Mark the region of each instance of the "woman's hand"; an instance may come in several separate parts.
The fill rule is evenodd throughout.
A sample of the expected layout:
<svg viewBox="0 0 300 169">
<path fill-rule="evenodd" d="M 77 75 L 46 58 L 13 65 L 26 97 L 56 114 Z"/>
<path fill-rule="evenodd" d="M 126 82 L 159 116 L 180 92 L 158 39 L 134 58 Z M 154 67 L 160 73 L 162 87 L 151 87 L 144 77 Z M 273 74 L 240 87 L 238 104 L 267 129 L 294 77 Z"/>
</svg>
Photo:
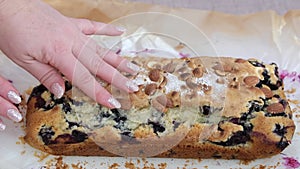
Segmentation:
<svg viewBox="0 0 300 169">
<path fill-rule="evenodd" d="M 130 92 L 138 90 L 138 86 L 131 82 L 116 69 L 134 74 L 139 70 L 139 67 L 124 59 L 112 52 L 97 45 L 88 35 L 109 35 L 113 36 L 122 34 L 124 30 L 114 26 L 88 20 L 84 19 L 75 19 L 64 16 L 57 11 L 41 1 L 37 0 L 0 0 L 0 48 L 9 58 L 32 74 L 52 92 L 58 98 L 62 97 L 65 89 L 64 82 L 61 73 L 76 86 L 89 96 L 99 103 L 110 108 L 120 108 L 120 103 L 96 81 L 95 75 L 104 80 L 125 91 Z M 2 82 L 6 84 L 0 94 L 3 98 L 0 104 L 3 111 L 13 108 L 9 102 L 4 99 L 10 99 L 6 96 L 10 90 L 19 93 L 6 82 Z"/>
<path fill-rule="evenodd" d="M 16 122 L 20 122 L 22 120 L 22 116 L 14 104 L 18 104 L 21 102 L 21 98 L 18 92 L 9 81 L 0 76 L 0 116 L 6 117 Z M 1 117 L 0 120 L 0 131 L 1 131 L 5 130 L 6 126 L 2 123 Z"/>
</svg>

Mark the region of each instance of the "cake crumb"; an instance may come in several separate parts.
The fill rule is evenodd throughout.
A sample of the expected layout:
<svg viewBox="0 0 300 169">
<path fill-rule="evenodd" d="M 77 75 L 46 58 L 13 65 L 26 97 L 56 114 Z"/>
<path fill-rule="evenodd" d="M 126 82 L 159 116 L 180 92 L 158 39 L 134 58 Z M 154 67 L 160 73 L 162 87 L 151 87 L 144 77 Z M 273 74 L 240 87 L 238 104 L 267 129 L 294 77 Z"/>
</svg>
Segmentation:
<svg viewBox="0 0 300 169">
<path fill-rule="evenodd" d="M 113 163 L 110 167 L 109 165 L 109 169 L 118 169 L 119 166 L 120 168 L 120 165 L 116 163 Z"/>
<path fill-rule="evenodd" d="M 240 160 L 239 164 L 242 165 L 248 165 L 254 160 Z"/>
<path fill-rule="evenodd" d="M 125 164 L 125 168 L 130 169 L 136 169 L 135 165 L 133 164 L 135 163 L 130 162 L 126 162 Z"/>
<path fill-rule="evenodd" d="M 20 140 L 17 142 L 20 142 L 20 144 L 25 144 L 26 143 L 24 137 L 25 136 L 20 136 L 18 139 Z"/>
<path fill-rule="evenodd" d="M 63 161 L 63 157 L 61 156 L 57 158 L 56 159 L 55 157 L 56 161 L 55 167 L 58 169 L 69 169 L 69 166 L 65 163 Z"/>
<path fill-rule="evenodd" d="M 40 159 L 37 161 L 40 162 L 47 158 L 50 154 L 42 152 L 34 152 L 34 156 Z"/>
<path fill-rule="evenodd" d="M 166 169 L 167 168 L 167 164 L 165 163 L 160 163 L 162 164 L 158 164 L 159 169 Z"/>
<path fill-rule="evenodd" d="M 79 164 L 81 163 L 76 163 L 78 164 L 71 164 L 72 168 L 75 169 L 86 169 L 84 168 Z"/>
<path fill-rule="evenodd" d="M 22 150 L 20 154 L 23 155 L 27 152 L 24 150 L 23 151 Z"/>
<path fill-rule="evenodd" d="M 286 90 L 287 93 L 292 94 L 296 92 L 296 88 L 292 88 L 288 90 Z"/>
</svg>

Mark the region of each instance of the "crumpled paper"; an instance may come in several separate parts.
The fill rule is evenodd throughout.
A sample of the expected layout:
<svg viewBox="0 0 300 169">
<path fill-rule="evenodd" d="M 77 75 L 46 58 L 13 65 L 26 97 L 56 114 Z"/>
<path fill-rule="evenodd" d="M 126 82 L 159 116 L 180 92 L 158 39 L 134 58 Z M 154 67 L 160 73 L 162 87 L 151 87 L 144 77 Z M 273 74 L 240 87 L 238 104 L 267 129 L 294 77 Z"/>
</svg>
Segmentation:
<svg viewBox="0 0 300 169">
<path fill-rule="evenodd" d="M 246 15 L 233 15 L 210 11 L 204 11 L 180 8 L 176 9 L 154 5 L 116 0 L 74 0 L 70 1 L 58 0 L 43 0 L 67 16 L 89 19 L 126 27 L 128 31 L 120 37 L 97 36 L 93 37 L 100 45 L 116 50 L 122 49 L 123 54 L 130 55 L 132 51 L 136 52 L 153 47 L 160 49 L 159 55 L 170 55 L 170 57 L 179 57 L 179 52 L 173 49 L 179 41 L 184 43 L 192 50 L 182 51 L 184 54 L 206 56 L 225 56 L 245 58 L 257 58 L 269 63 L 274 62 L 278 64 L 280 69 L 295 75 L 286 77 L 286 89 L 297 88 L 299 84 L 297 77 L 300 71 L 300 43 L 299 39 L 300 33 L 300 11 L 290 11 L 282 16 L 277 14 L 273 11 L 267 11 Z M 285 168 L 284 158 L 291 157 L 300 161 L 299 136 L 299 120 L 295 117 L 297 128 L 292 144 L 281 154 L 268 159 L 262 159 L 244 164 L 237 160 L 204 160 L 166 159 L 148 158 L 146 162 L 138 158 L 81 157 L 63 157 L 64 163 L 70 167 L 77 163 L 85 168 L 107 168 L 112 166 L 116 163 L 120 168 L 124 168 L 130 161 L 136 167 L 153 166 L 158 169 L 161 164 L 166 164 L 166 168 L 184 167 L 189 168 L 221 168 L 259 168 L 259 166 Z M 41 168 L 45 166 L 56 169 L 55 157 L 50 155 L 42 161 L 37 157 L 41 152 L 19 142 L 19 137 L 24 135 L 21 125 L 4 120 L 8 126 L 6 131 L 0 133 L 1 142 L 0 151 L 0 168 Z M 22 92 L 34 85 L 38 84 L 37 80 L 9 60 L 2 54 L 0 54 L 0 71 L 3 76 L 13 81 L 14 85 Z M 299 94 L 292 93 L 287 96 L 292 100 L 300 99 Z M 292 108 L 296 108 L 297 104 L 291 103 Z M 148 36 L 143 35 L 148 32 L 153 32 Z M 300 113 L 298 108 L 294 116 Z"/>
</svg>

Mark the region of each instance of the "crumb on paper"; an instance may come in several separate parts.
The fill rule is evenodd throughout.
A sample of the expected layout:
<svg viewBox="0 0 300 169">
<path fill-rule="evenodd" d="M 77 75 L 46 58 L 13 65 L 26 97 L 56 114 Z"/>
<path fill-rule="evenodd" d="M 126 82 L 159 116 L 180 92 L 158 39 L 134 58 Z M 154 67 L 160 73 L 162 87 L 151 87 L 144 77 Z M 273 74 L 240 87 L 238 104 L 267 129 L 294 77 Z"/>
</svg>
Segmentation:
<svg viewBox="0 0 300 169">
<path fill-rule="evenodd" d="M 298 100 L 294 100 L 288 99 L 289 102 L 296 105 L 300 104 L 300 101 Z"/>
<path fill-rule="evenodd" d="M 84 168 L 83 167 L 81 164 L 82 163 L 79 163 L 75 164 L 71 164 L 72 168 L 75 169 L 86 169 Z"/>
<path fill-rule="evenodd" d="M 167 167 L 167 163 L 162 163 L 158 164 L 159 169 L 166 169 Z"/>
<path fill-rule="evenodd" d="M 242 165 L 248 165 L 252 162 L 254 161 L 252 160 L 240 160 L 239 164 Z"/>
<path fill-rule="evenodd" d="M 279 167 L 281 163 L 279 162 L 276 163 L 278 164 L 268 166 L 260 164 L 260 165 L 250 168 L 253 169 L 278 169 L 276 168 L 280 169 L 277 167 Z"/>
<path fill-rule="evenodd" d="M 40 162 L 47 158 L 50 154 L 49 153 L 39 152 L 34 152 L 34 156 L 40 159 L 37 161 Z"/>
<path fill-rule="evenodd" d="M 55 167 L 58 169 L 69 169 L 69 166 L 65 163 L 63 162 L 63 158 L 64 157 L 60 156 L 56 158 L 55 157 L 56 161 Z"/>
<path fill-rule="evenodd" d="M 27 152 L 24 150 L 23 151 L 22 150 L 20 154 L 23 155 Z"/>
<path fill-rule="evenodd" d="M 298 132 L 295 134 L 300 135 L 300 132 Z"/>
<path fill-rule="evenodd" d="M 288 90 L 286 90 L 287 93 L 292 94 L 296 93 L 296 88 L 292 88 Z"/>
<path fill-rule="evenodd" d="M 126 162 L 124 167 L 127 169 L 136 169 L 135 164 L 131 162 Z"/>
<path fill-rule="evenodd" d="M 24 137 L 25 136 L 21 136 L 17 138 L 20 140 L 16 142 L 18 142 L 18 144 L 23 144 L 24 145 L 26 143 Z"/>
<path fill-rule="evenodd" d="M 118 169 L 119 166 L 120 168 L 120 165 L 116 163 L 114 163 L 108 167 L 110 168 L 108 169 Z"/>
</svg>

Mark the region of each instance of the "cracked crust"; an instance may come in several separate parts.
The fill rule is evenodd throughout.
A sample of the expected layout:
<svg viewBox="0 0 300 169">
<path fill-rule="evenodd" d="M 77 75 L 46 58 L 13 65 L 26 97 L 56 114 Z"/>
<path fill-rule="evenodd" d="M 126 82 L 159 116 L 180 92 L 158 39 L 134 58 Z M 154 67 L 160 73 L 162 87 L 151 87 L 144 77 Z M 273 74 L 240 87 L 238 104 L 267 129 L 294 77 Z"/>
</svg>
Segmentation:
<svg viewBox="0 0 300 169">
<path fill-rule="evenodd" d="M 114 109 L 110 110 L 95 103 L 81 93 L 66 81 L 66 92 L 63 98 L 57 99 L 42 85 L 35 87 L 32 92 L 27 104 L 28 108 L 26 118 L 26 134 L 25 139 L 27 143 L 36 148 L 52 154 L 63 155 L 88 155 L 117 156 L 106 150 L 119 148 L 120 144 L 125 145 L 129 144 L 136 145 L 135 149 L 127 149 L 123 151 L 132 151 L 137 156 L 142 156 L 154 150 L 153 146 L 159 149 L 161 145 L 174 144 L 172 148 L 160 153 L 156 157 L 194 158 L 255 159 L 269 157 L 279 153 L 289 145 L 293 136 L 295 128 L 291 111 L 284 94 L 282 81 L 279 77 L 276 64 L 266 64 L 254 59 L 247 60 L 232 58 L 202 57 L 178 59 L 166 59 L 153 57 L 147 58 L 128 58 L 145 69 L 135 76 L 123 74 L 136 82 L 141 87 L 139 91 L 129 95 L 120 91 L 112 89 L 110 85 L 104 84 L 122 104 L 122 109 Z M 105 150 L 98 145 L 97 141 L 104 143 L 109 143 L 109 148 Z M 176 143 L 171 141 L 179 136 L 183 138 Z M 144 142 L 143 147 L 136 144 Z"/>
</svg>

